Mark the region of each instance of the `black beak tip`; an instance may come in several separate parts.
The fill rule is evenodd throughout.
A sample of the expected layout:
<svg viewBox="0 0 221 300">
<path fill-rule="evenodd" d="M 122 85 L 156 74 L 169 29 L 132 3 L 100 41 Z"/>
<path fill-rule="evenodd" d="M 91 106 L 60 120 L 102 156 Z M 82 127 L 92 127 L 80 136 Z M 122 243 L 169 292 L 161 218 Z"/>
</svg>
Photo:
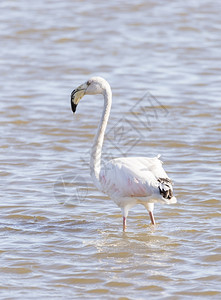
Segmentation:
<svg viewBox="0 0 221 300">
<path fill-rule="evenodd" d="M 74 114 L 76 111 L 77 105 L 72 102 L 74 101 L 71 101 L 71 107 Z"/>
</svg>

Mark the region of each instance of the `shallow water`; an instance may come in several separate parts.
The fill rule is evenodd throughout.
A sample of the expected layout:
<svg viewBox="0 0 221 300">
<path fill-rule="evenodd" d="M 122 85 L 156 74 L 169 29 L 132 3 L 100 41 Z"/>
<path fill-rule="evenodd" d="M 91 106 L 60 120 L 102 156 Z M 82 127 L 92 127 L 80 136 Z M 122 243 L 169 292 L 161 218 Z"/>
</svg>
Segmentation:
<svg viewBox="0 0 221 300">
<path fill-rule="evenodd" d="M 33 298 L 58 299 L 221 299 L 220 278 L 220 245 L 221 237 L 220 222 L 221 128 L 220 75 L 221 21 L 218 1 L 147 1 L 130 2 L 116 1 L 107 2 L 95 1 L 40 1 L 30 4 L 28 0 L 12 1 L 1 1 L 0 29 L 1 35 L 0 129 L 1 133 L 0 153 L 1 169 L 1 212 L 0 227 L 1 241 L 0 294 L 2 299 L 28 299 Z M 156 205 L 155 214 L 157 225 L 155 229 L 150 225 L 148 213 L 139 205 L 129 213 L 127 233 L 122 233 L 122 222 L 120 210 L 114 203 L 94 188 L 89 175 L 88 163 L 91 145 L 102 109 L 102 96 L 87 96 L 81 102 L 74 117 L 70 109 L 70 92 L 93 75 L 104 76 L 110 83 L 113 90 L 113 104 L 103 152 L 104 159 L 121 156 L 153 156 L 160 153 L 166 170 L 174 182 L 174 190 L 179 203 L 169 206 Z"/>
</svg>

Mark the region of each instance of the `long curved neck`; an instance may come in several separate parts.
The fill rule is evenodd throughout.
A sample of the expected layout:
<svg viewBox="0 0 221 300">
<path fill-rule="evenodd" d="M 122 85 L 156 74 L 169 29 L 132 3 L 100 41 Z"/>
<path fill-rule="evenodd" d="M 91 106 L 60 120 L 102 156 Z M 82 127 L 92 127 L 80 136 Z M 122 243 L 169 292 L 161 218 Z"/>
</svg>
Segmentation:
<svg viewBox="0 0 221 300">
<path fill-rule="evenodd" d="M 103 97 L 104 95 L 104 104 L 103 111 L 97 131 L 93 144 L 91 152 L 90 167 L 90 172 L 93 180 L 97 187 L 100 188 L 99 176 L 101 167 L 101 157 L 102 149 L 104 138 L 105 131 L 107 124 L 109 118 L 112 100 L 112 94 L 111 90 L 109 86 L 107 86 L 104 90 Z"/>
</svg>

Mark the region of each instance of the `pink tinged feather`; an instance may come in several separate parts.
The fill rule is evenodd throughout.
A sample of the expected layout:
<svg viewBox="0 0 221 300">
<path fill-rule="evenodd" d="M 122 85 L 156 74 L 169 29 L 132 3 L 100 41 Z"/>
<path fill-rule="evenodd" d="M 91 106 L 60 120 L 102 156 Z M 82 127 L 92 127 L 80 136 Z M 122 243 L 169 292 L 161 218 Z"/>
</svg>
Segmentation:
<svg viewBox="0 0 221 300">
<path fill-rule="evenodd" d="M 161 162 L 156 158 L 132 157 L 130 158 L 122 158 L 111 160 L 102 170 L 100 176 L 100 180 L 102 184 L 103 189 L 108 195 L 118 197 L 147 197 L 152 195 L 156 189 L 158 184 L 156 177 L 154 174 L 154 169 L 159 168 L 158 172 L 163 176 L 164 171 Z"/>
</svg>

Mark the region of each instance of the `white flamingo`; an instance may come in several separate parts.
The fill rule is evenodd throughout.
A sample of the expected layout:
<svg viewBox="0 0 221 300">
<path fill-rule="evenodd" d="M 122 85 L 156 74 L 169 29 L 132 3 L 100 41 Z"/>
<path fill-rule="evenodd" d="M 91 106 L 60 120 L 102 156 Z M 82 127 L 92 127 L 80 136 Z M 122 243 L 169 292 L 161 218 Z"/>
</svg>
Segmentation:
<svg viewBox="0 0 221 300">
<path fill-rule="evenodd" d="M 176 203 L 176 199 L 173 194 L 172 182 L 164 170 L 158 156 L 153 158 L 143 157 L 127 157 L 112 159 L 103 166 L 101 168 L 101 155 L 104 135 L 110 112 L 112 100 L 112 93 L 109 83 L 104 79 L 100 77 L 92 77 L 92 78 L 74 90 L 71 95 L 71 101 L 72 111 L 75 113 L 77 105 L 82 97 L 86 95 L 102 94 L 104 98 L 104 106 L 102 115 L 92 147 L 90 162 L 90 172 L 94 183 L 97 188 L 108 195 L 121 208 L 123 217 L 123 231 L 126 231 L 126 221 L 130 208 L 137 204 L 142 204 L 149 212 L 151 222 L 154 226 L 155 222 L 153 211 L 155 202 L 168 203 L 166 204 Z"/>
</svg>

